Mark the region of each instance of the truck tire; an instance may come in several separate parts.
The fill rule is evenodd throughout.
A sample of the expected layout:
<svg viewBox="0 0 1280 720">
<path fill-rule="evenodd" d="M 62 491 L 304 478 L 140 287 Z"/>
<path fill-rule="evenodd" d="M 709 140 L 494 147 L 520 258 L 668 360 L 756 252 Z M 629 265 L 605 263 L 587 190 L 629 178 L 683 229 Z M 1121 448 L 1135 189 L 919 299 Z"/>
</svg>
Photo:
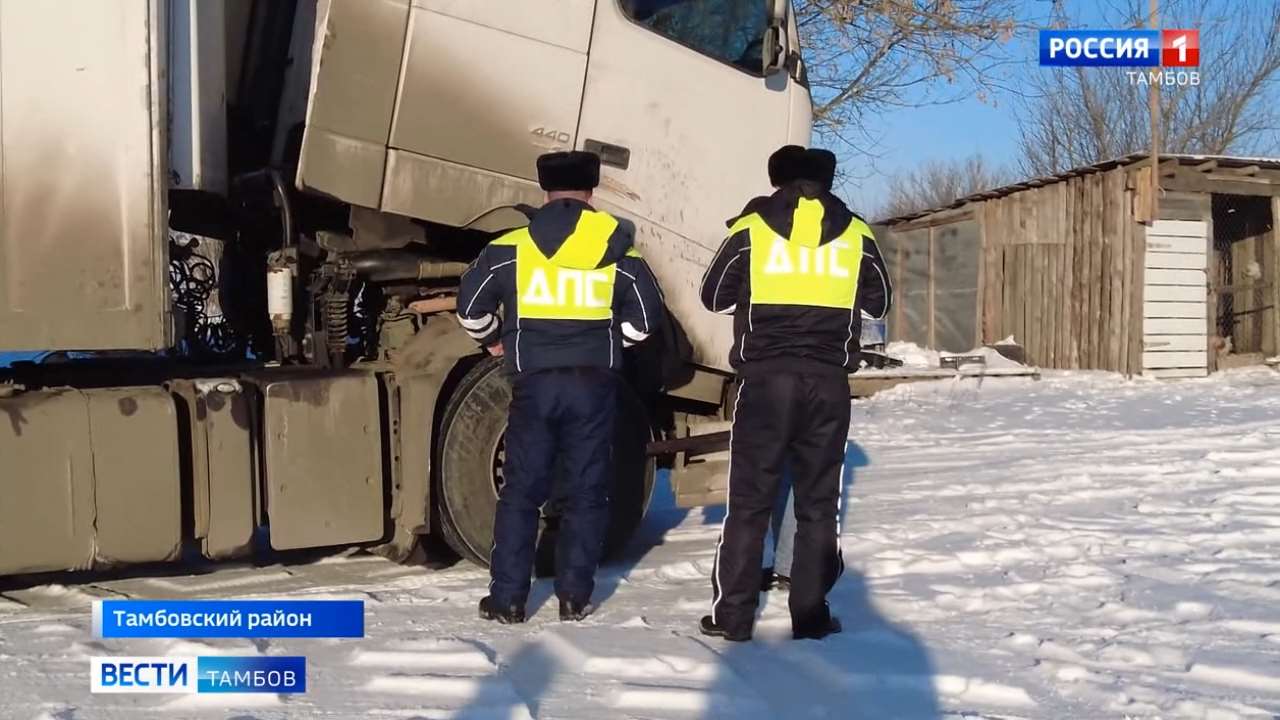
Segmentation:
<svg viewBox="0 0 1280 720">
<path fill-rule="evenodd" d="M 485 358 L 464 376 L 450 397 L 442 417 L 440 439 L 437 450 L 435 495 L 441 536 L 460 556 L 482 566 L 488 566 L 503 456 L 502 442 L 507 423 L 507 413 L 511 398 L 511 387 L 500 358 Z M 610 496 L 610 523 L 605 542 L 605 559 L 621 551 L 638 528 L 649 503 L 656 471 L 655 463 L 644 452 L 651 433 L 644 408 L 629 388 L 623 386 L 615 445 L 615 474 Z"/>
</svg>

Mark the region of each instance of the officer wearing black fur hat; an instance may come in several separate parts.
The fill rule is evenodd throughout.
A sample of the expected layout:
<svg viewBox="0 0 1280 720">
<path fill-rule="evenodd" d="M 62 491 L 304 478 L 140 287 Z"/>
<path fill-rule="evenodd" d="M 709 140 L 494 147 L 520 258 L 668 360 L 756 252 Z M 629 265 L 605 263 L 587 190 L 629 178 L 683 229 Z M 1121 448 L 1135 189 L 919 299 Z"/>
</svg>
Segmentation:
<svg viewBox="0 0 1280 720">
<path fill-rule="evenodd" d="M 734 316 L 735 342 L 729 358 L 739 377 L 730 442 L 729 502 L 714 561 L 712 614 L 701 619 L 702 633 L 736 641 L 751 639 L 761 583 L 763 543 L 785 464 L 792 470 L 796 524 L 789 604 L 795 638 L 820 638 L 840 630 L 839 620 L 832 615 L 825 598 L 844 568 L 840 553 L 838 510 L 850 416 L 848 376 L 859 364 L 860 310 L 882 317 L 891 303 L 889 277 L 869 226 L 831 193 L 836 161 L 829 151 L 806 150 L 798 175 L 737 220 L 703 278 L 700 297 L 709 310 Z"/>
<path fill-rule="evenodd" d="M 791 537 L 783 538 L 781 532 L 794 532 L 791 502 L 776 507 L 772 521 L 774 551 L 774 565 L 763 568 L 762 589 L 769 590 L 776 586 L 789 587 L 790 549 Z M 813 163 L 805 147 L 790 144 L 781 147 L 770 155 L 767 162 L 767 172 L 771 185 L 775 191 L 801 178 L 812 169 Z M 730 228 L 742 218 L 758 211 L 771 201 L 771 195 L 753 197 L 738 214 L 726 221 L 726 226 Z M 786 551 L 786 578 L 775 572 L 779 548 Z M 789 487 L 785 493 L 790 497 Z"/>
<path fill-rule="evenodd" d="M 654 276 L 634 246 L 634 225 L 591 207 L 592 191 L 599 183 L 600 159 L 587 152 L 557 152 L 537 158 L 538 182 L 547 193 L 547 202 L 532 215 L 530 224 L 493 240 L 461 278 L 457 314 L 464 329 L 492 354 L 503 356 L 514 385 L 505 442 L 505 477 L 496 512 L 489 595 L 479 603 L 480 617 L 505 623 L 524 622 L 541 507 L 551 494 L 557 459 L 564 466 L 564 510 L 556 552 L 556 589 L 562 620 L 581 620 L 593 610 L 590 601 L 608 519 L 608 496 L 617 394 L 623 347 L 642 342 L 660 326 L 664 309 Z"/>
<path fill-rule="evenodd" d="M 767 170 L 771 186 L 776 190 L 800 178 L 805 171 L 807 160 L 806 149 L 797 145 L 784 145 L 769 156 L 767 163 Z M 770 200 L 770 196 L 757 196 L 749 201 L 738 215 L 726 221 L 726 226 L 731 227 L 741 218 L 756 211 Z"/>
</svg>

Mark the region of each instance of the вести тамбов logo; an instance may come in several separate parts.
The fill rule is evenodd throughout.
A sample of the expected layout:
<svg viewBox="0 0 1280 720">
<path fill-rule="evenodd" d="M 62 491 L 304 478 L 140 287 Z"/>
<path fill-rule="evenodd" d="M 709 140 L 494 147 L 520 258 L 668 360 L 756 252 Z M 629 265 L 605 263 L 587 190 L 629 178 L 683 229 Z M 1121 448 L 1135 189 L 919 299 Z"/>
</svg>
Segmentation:
<svg viewBox="0 0 1280 720">
<path fill-rule="evenodd" d="M 1200 84 L 1199 69 L 1200 58 L 1199 31 L 1194 29 L 1132 30 L 1097 29 L 1079 30 L 1047 29 L 1039 31 L 1039 65 L 1050 67 L 1068 67 L 1072 66 L 1138 68 L 1125 70 L 1130 82 L 1136 85 L 1159 85 L 1192 86 Z"/>
<path fill-rule="evenodd" d="M 151 638 L 250 639 L 364 638 L 364 605 L 362 600 L 294 600 L 290 599 L 216 600 L 172 599 L 168 600 L 107 599 L 93 602 L 91 621 L 94 635 L 101 639 L 140 640 Z M 307 693 L 306 656 L 265 654 L 257 655 L 147 656 L 96 656 L 90 658 L 90 692 L 95 693 L 264 693 L 282 695 Z"/>
</svg>

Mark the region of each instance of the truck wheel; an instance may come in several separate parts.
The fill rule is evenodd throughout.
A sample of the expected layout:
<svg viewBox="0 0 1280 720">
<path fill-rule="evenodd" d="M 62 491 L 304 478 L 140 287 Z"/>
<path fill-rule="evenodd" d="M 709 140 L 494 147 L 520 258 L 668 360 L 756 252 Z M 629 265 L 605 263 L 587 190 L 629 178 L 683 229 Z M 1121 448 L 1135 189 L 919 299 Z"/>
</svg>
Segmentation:
<svg viewBox="0 0 1280 720">
<path fill-rule="evenodd" d="M 485 358 L 465 375 L 450 397 L 442 418 L 435 473 L 439 525 L 443 538 L 461 556 L 477 564 L 487 567 L 493 536 L 495 510 L 503 476 L 504 438 L 512 389 L 499 358 Z M 651 436 L 643 406 L 630 390 L 623 387 L 615 444 L 615 474 L 610 496 L 610 524 L 605 543 L 605 559 L 621 551 L 638 527 L 650 500 L 656 470 L 654 461 L 646 456 L 645 447 Z M 555 511 L 544 506 L 544 524 L 546 514 Z"/>
</svg>

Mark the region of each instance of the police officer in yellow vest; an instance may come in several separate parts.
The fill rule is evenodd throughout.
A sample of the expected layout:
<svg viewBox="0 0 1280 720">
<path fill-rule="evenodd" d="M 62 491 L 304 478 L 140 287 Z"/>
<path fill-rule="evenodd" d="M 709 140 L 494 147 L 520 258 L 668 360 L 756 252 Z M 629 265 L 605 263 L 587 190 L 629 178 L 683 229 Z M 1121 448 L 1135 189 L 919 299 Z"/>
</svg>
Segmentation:
<svg viewBox="0 0 1280 720">
<path fill-rule="evenodd" d="M 505 623 L 524 622 L 541 507 L 551 495 L 557 459 L 563 467 L 565 509 L 556 550 L 556 588 L 562 620 L 580 620 L 592 611 L 590 601 L 608 519 L 608 487 L 612 473 L 611 452 L 623 347 L 644 341 L 662 322 L 663 304 L 653 275 L 634 246 L 634 228 L 630 222 L 594 209 L 589 202 L 599 181 L 600 159 L 589 152 L 560 152 L 541 156 L 536 163 L 540 185 L 547 193 L 547 203 L 532 216 L 529 225 L 493 240 L 461 278 L 457 315 L 464 329 L 493 355 L 503 355 L 514 385 L 505 442 L 505 477 L 496 512 L 489 596 L 480 601 L 480 617 Z"/>
<path fill-rule="evenodd" d="M 827 151 L 808 150 L 794 178 L 735 222 L 703 278 L 700 298 L 709 311 L 734 315 L 735 341 L 729 358 L 739 377 L 730 443 L 729 503 L 714 560 L 712 614 L 701 619 L 702 633 L 740 642 L 751 638 L 761 583 L 763 544 L 785 465 L 790 466 L 795 496 L 796 529 L 789 604 L 795 638 L 820 638 L 841 629 L 825 598 L 844 568 L 838 540 L 838 510 L 850 416 L 848 376 L 859 362 L 860 310 L 882 316 L 891 301 L 888 275 L 869 226 L 830 192 L 836 158 Z"/>
</svg>

